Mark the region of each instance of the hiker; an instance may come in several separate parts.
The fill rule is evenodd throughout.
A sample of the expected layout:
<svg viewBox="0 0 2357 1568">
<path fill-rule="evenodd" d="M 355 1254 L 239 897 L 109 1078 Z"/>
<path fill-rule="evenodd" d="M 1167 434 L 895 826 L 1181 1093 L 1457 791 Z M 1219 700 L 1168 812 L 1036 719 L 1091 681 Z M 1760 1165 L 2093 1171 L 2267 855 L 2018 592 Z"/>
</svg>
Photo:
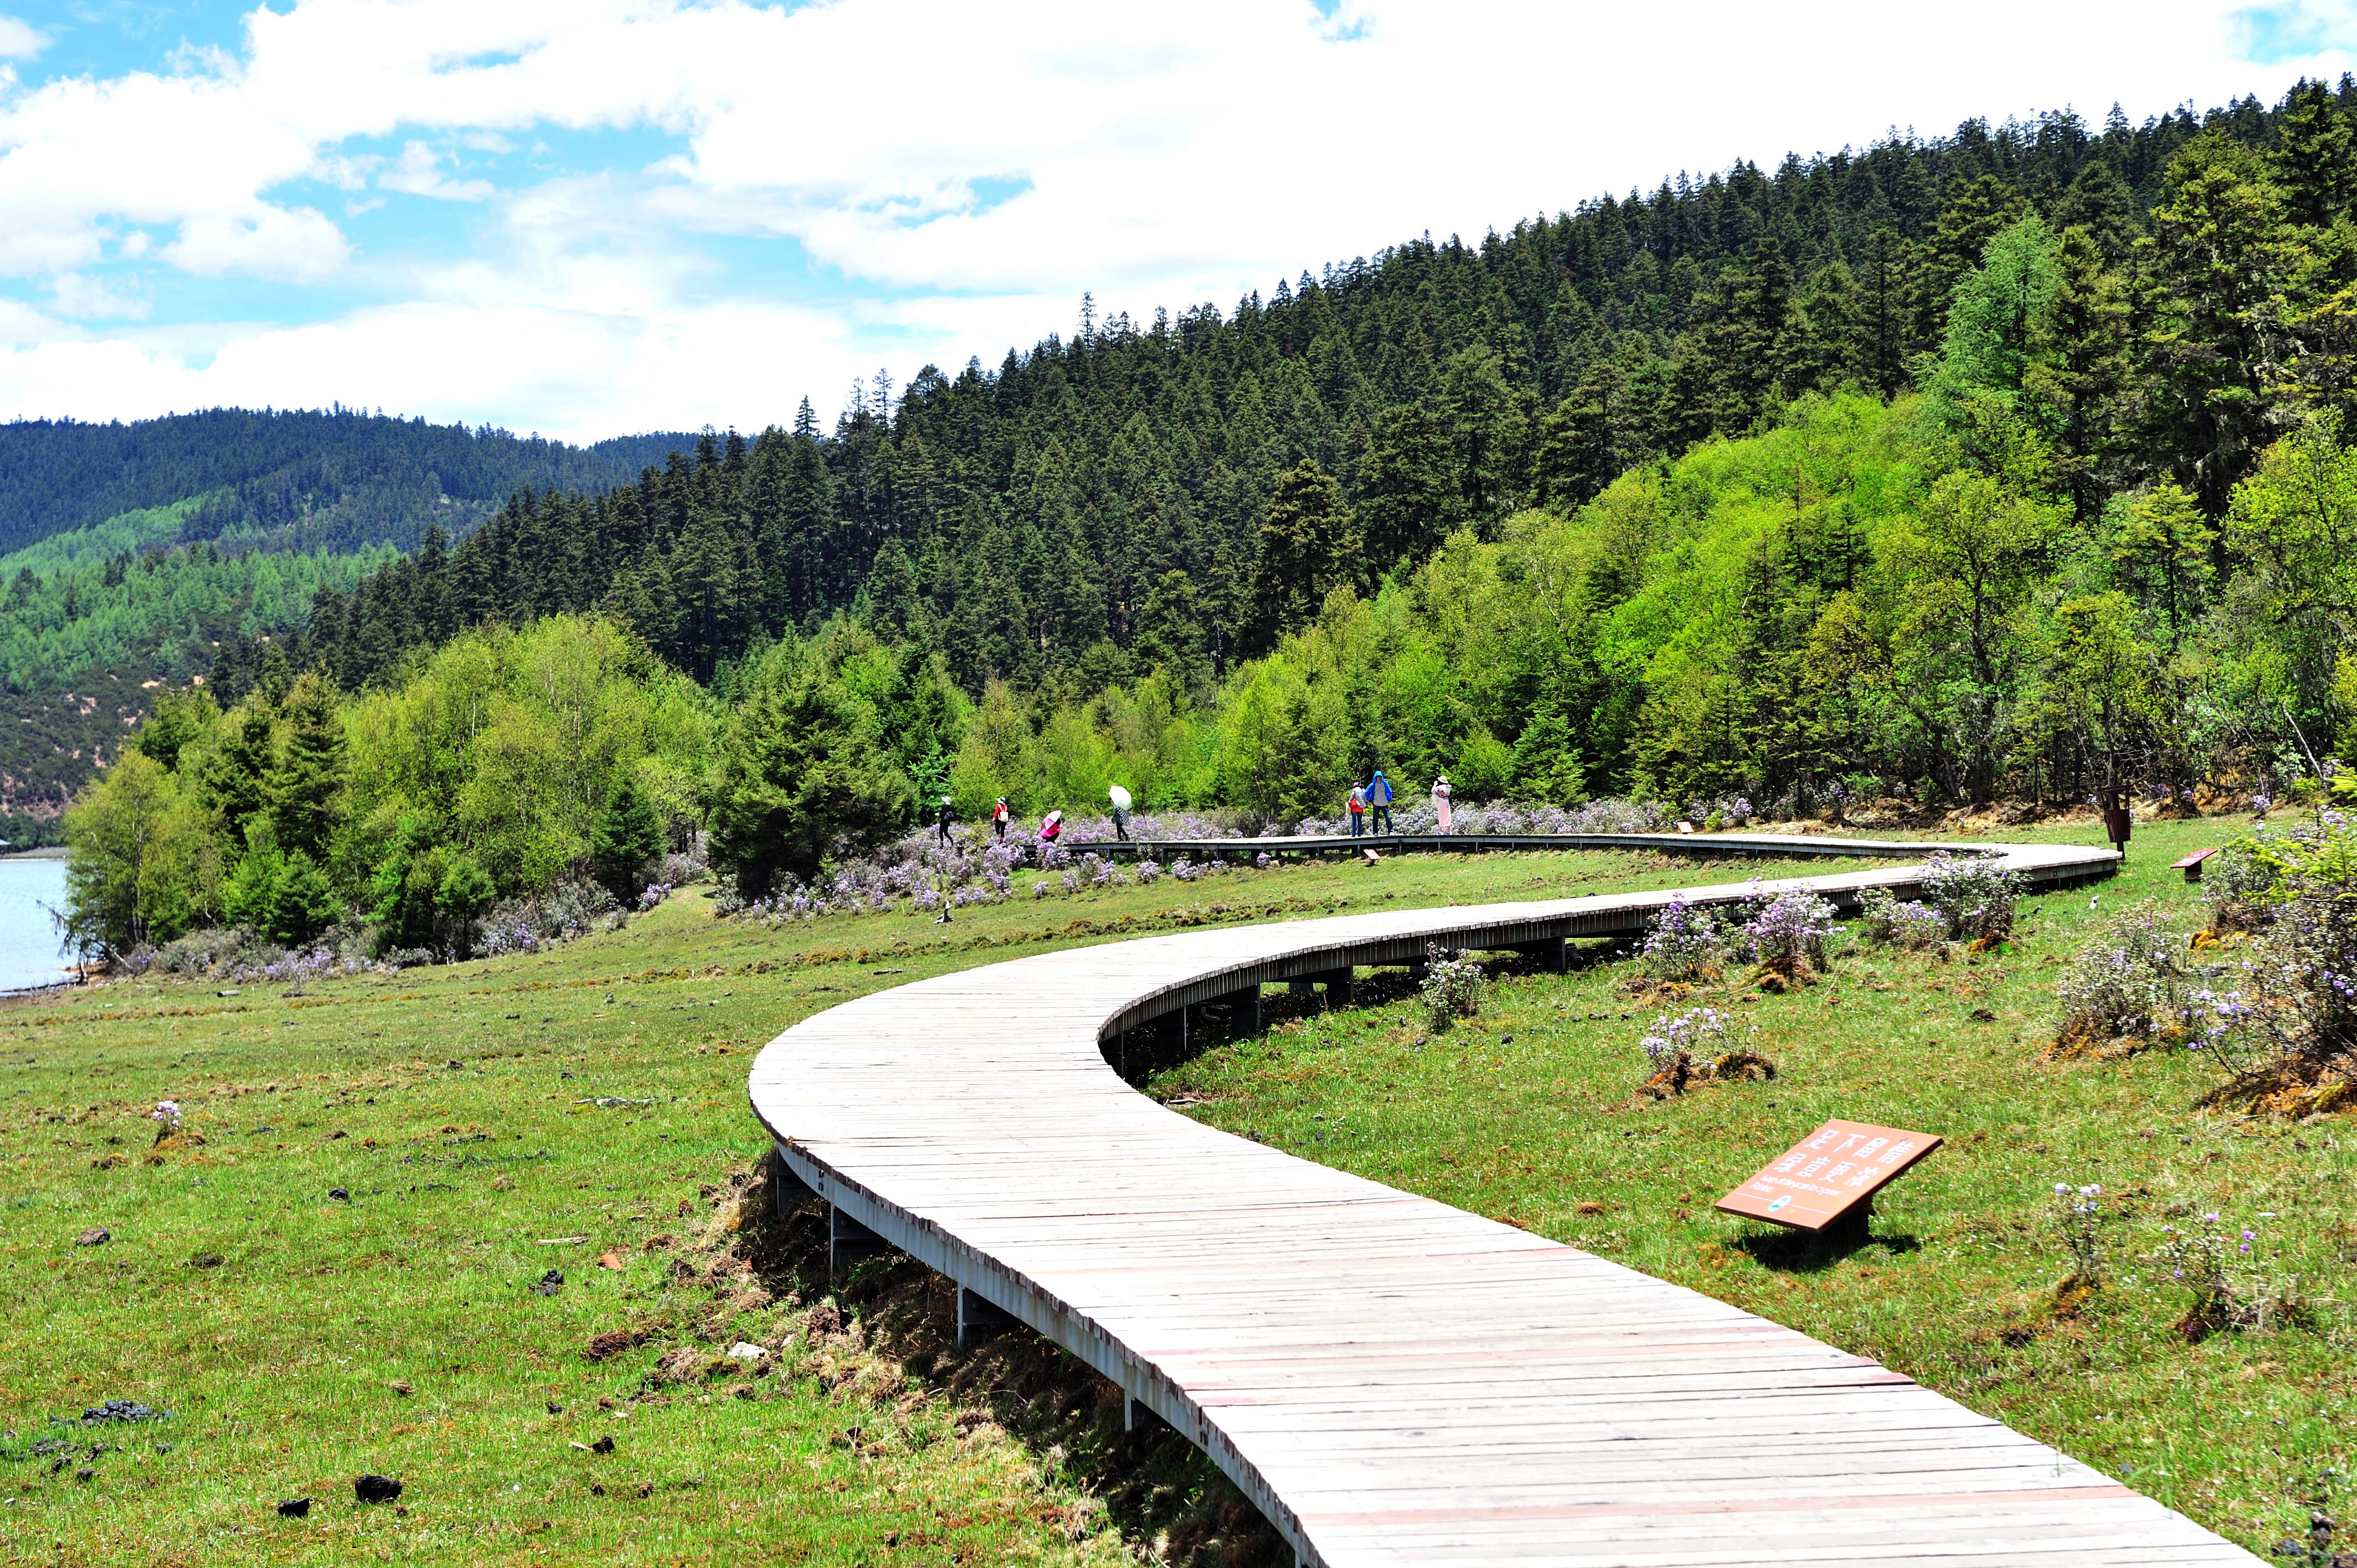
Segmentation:
<svg viewBox="0 0 2357 1568">
<path fill-rule="evenodd" d="M 951 827 L 954 818 L 954 809 L 952 796 L 945 794 L 941 797 L 938 810 L 937 836 L 941 843 L 947 844 L 952 842 Z"/>
<path fill-rule="evenodd" d="M 1042 843 L 1055 843 L 1060 834 L 1063 814 L 1060 808 L 1049 811 L 1042 820 L 1038 836 Z"/>
<path fill-rule="evenodd" d="M 994 837 L 1001 841 L 1005 839 L 1011 815 L 1009 805 L 1006 797 L 1002 796 L 996 799 L 992 816 Z"/>
<path fill-rule="evenodd" d="M 1453 832 L 1451 812 L 1451 787 L 1446 775 L 1442 774 L 1437 779 L 1432 789 L 1431 798 L 1437 819 L 1435 832 L 1440 835 Z"/>
<path fill-rule="evenodd" d="M 1396 832 L 1392 815 L 1392 807 L 1394 796 L 1393 787 L 1382 768 L 1377 768 L 1366 788 L 1366 795 L 1370 810 L 1370 832 L 1379 833 Z"/>
<path fill-rule="evenodd" d="M 1132 802 L 1130 792 L 1123 786 L 1116 784 L 1110 786 L 1109 794 L 1112 804 L 1112 818 L 1118 842 L 1129 842 L 1126 824 Z"/>
<path fill-rule="evenodd" d="M 1354 783 L 1347 803 L 1350 836 L 1355 839 L 1362 835 L 1367 807 L 1367 797 L 1363 788 Z"/>
</svg>

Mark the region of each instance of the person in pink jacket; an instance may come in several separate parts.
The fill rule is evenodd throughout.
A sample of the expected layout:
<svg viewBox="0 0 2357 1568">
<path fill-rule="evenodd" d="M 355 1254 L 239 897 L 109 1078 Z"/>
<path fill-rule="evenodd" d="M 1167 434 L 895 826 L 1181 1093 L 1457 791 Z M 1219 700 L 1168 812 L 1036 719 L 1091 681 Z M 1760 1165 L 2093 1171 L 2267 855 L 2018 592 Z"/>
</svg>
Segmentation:
<svg viewBox="0 0 2357 1568">
<path fill-rule="evenodd" d="M 1431 798 L 1436 815 L 1436 832 L 1442 834 L 1453 832 L 1451 809 L 1451 788 L 1445 773 L 1437 779 L 1432 789 Z"/>
</svg>

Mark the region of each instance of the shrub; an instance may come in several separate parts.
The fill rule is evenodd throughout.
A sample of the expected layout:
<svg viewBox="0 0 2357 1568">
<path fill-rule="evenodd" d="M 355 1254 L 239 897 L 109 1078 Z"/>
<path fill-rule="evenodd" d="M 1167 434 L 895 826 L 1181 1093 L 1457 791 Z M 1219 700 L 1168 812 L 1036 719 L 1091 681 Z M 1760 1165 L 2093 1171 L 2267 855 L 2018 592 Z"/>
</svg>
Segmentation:
<svg viewBox="0 0 2357 1568">
<path fill-rule="evenodd" d="M 1436 945 L 1428 949 L 1426 971 L 1419 993 L 1433 1034 L 1446 1033 L 1457 1018 L 1476 1015 L 1485 978 L 1480 966 L 1462 951 L 1443 949 Z"/>
<path fill-rule="evenodd" d="M 2195 1028 L 2197 1006 L 2188 983 L 2193 977 L 2179 958 L 2182 941 L 2149 907 L 2135 906 L 2118 913 L 2074 958 L 2057 985 L 2062 1013 L 2057 1045 L 2069 1051 L 2122 1039 L 2138 1045 L 2183 1039 Z"/>
<path fill-rule="evenodd" d="M 1710 1007 L 1698 1007 L 1676 1015 L 1661 1015 L 1641 1041 L 1641 1047 L 1649 1063 L 1657 1069 L 1670 1067 L 1683 1056 L 1689 1060 L 1725 1042 L 1730 1015 Z"/>
<path fill-rule="evenodd" d="M 1729 949 L 1727 936 L 1708 907 L 1688 904 L 1682 894 L 1673 894 L 1656 915 L 1640 954 L 1645 969 L 1659 979 L 1682 981 L 1711 977 L 1721 971 Z"/>
<path fill-rule="evenodd" d="M 2253 1253 L 2259 1239 L 2255 1229 L 2243 1227 L 2238 1237 L 2229 1235 L 2219 1213 L 2201 1214 L 2193 1227 L 2164 1226 L 2162 1245 L 2147 1260 L 2169 1270 L 2172 1279 L 2185 1287 L 2193 1299 L 2173 1327 L 2190 1340 L 2199 1341 L 2216 1332 L 2312 1326 L 2318 1315 L 2300 1296 L 2296 1281 L 2281 1278 L 2258 1264 Z"/>
<path fill-rule="evenodd" d="M 1862 897 L 1861 927 L 1868 940 L 1907 950 L 1921 950 L 1941 946 L 1947 937 L 1948 917 L 1921 902 L 1899 900 L 1887 886 L 1867 888 Z"/>
<path fill-rule="evenodd" d="M 1831 967 L 1827 944 L 1836 929 L 1835 907 L 1827 900 L 1804 889 L 1791 889 L 1768 901 L 1740 929 L 1739 935 L 1746 953 L 1765 970 L 1790 980 L 1813 972 L 1823 972 Z"/>
<path fill-rule="evenodd" d="M 2102 1219 L 2100 1185 L 2073 1186 L 2058 1182 L 2053 1188 L 2053 1216 L 2072 1264 L 2065 1289 L 2073 1285 L 2091 1287 L 2100 1284 L 2105 1274 L 2100 1230 Z"/>
<path fill-rule="evenodd" d="M 2233 1076 L 2212 1098 L 2212 1102 L 2246 1103 L 2289 1115 L 2329 1110 L 2357 1095 L 2357 817 L 2327 808 L 2311 823 L 2287 832 L 2255 834 L 2244 843 L 2251 856 L 2273 874 L 2253 900 L 2267 918 L 2241 961 L 2230 989 L 2206 988 L 2192 994 L 2199 1031 L 2190 1044 L 2214 1051 Z"/>
<path fill-rule="evenodd" d="M 2009 939 L 2013 929 L 2015 903 L 2020 893 L 2019 878 L 1992 857 L 1975 854 L 1955 854 L 1943 850 L 1932 853 L 1919 877 L 1924 902 L 1946 918 L 1949 937 L 1986 946 Z"/>
</svg>

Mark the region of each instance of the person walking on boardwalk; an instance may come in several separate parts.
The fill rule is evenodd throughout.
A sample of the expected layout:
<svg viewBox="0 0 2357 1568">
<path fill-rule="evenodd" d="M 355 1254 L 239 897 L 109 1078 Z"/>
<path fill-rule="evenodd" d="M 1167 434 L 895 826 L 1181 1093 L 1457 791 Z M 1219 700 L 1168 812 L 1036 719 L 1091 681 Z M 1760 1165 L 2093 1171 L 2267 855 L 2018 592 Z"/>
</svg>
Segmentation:
<svg viewBox="0 0 2357 1568">
<path fill-rule="evenodd" d="M 1109 794 L 1112 804 L 1112 819 L 1118 842 L 1129 842 L 1126 825 L 1132 802 L 1130 792 L 1123 786 L 1116 784 L 1110 786 Z"/>
<path fill-rule="evenodd" d="M 1392 785 L 1382 768 L 1377 768 L 1365 789 L 1370 811 L 1370 831 L 1376 833 L 1397 832 L 1391 815 L 1394 793 Z"/>
<path fill-rule="evenodd" d="M 996 800 L 992 815 L 994 836 L 1000 841 L 1005 840 L 1011 814 L 1009 805 L 1006 797 L 1000 796 Z"/>
<path fill-rule="evenodd" d="M 1347 804 L 1350 836 L 1355 839 L 1362 835 L 1367 808 L 1367 797 L 1364 788 L 1353 783 Z"/>
<path fill-rule="evenodd" d="M 1437 779 L 1432 789 L 1431 798 L 1436 816 L 1436 832 L 1443 834 L 1453 832 L 1451 809 L 1451 787 L 1446 775 L 1442 774 Z"/>
<path fill-rule="evenodd" d="M 954 818 L 954 808 L 952 796 L 944 793 L 941 798 L 938 810 L 937 836 L 941 843 L 947 844 L 952 842 L 951 827 Z"/>
</svg>

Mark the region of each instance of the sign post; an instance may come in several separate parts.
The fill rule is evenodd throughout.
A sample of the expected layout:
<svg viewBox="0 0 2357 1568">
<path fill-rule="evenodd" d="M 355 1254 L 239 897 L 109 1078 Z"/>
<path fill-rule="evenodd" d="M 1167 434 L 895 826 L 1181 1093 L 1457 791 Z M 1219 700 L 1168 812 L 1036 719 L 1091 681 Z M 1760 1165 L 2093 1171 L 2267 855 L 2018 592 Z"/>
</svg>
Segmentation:
<svg viewBox="0 0 2357 1568">
<path fill-rule="evenodd" d="M 2107 784 L 2097 787 L 2096 793 L 2100 813 L 2109 840 L 2115 848 L 2123 857 L 2132 832 L 2127 786 L 2115 784 Z"/>
<path fill-rule="evenodd" d="M 1716 1203 L 1717 1210 L 1820 1235 L 1845 1220 L 1863 1219 L 1870 1211 L 1873 1194 L 1939 1147 L 1944 1140 L 1933 1134 L 1832 1119 Z"/>
</svg>

